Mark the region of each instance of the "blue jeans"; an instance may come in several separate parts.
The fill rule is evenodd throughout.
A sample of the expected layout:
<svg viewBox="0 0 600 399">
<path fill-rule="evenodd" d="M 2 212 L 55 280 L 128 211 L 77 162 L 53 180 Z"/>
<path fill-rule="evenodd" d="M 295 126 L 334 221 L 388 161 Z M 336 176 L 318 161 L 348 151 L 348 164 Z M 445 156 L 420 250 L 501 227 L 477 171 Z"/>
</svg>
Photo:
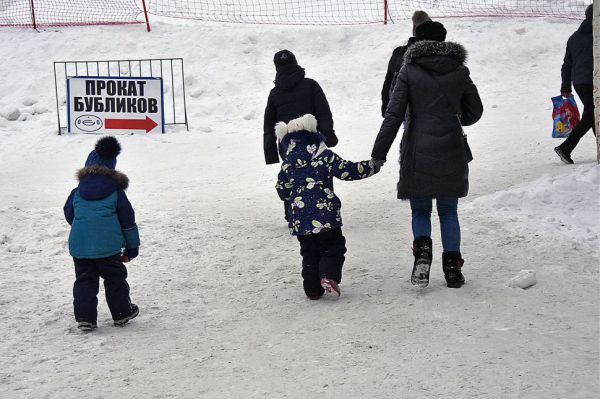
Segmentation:
<svg viewBox="0 0 600 399">
<path fill-rule="evenodd" d="M 460 227 L 457 212 L 458 198 L 436 198 L 437 210 L 440 222 L 442 242 L 444 252 L 456 251 L 460 252 L 460 242 L 461 238 Z M 412 212 L 412 227 L 414 238 L 422 236 L 431 237 L 431 223 L 432 199 L 411 199 L 410 201 Z"/>
</svg>

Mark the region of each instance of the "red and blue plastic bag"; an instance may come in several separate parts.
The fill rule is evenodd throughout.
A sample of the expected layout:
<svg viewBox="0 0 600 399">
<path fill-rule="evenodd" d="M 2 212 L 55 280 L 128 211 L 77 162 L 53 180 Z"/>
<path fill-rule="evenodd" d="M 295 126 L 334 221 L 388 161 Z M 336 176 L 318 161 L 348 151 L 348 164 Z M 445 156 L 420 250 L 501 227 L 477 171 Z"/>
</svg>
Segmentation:
<svg viewBox="0 0 600 399">
<path fill-rule="evenodd" d="M 551 98 L 553 105 L 553 111 L 552 115 L 553 119 L 553 125 L 552 138 L 566 138 L 570 134 L 574 127 L 580 120 L 580 116 L 574 96 L 565 97 L 557 96 Z"/>
</svg>

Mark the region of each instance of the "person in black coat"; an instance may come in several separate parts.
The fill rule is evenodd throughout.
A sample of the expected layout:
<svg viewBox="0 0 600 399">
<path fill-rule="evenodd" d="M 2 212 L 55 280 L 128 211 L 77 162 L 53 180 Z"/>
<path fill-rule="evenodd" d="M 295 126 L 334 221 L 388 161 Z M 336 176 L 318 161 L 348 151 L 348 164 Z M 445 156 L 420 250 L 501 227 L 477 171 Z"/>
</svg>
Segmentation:
<svg viewBox="0 0 600 399">
<path fill-rule="evenodd" d="M 328 147 L 334 147 L 338 141 L 334 129 L 331 111 L 327 100 L 323 91 L 317 82 L 305 77 L 305 70 L 299 66 L 293 53 L 287 50 L 281 50 L 274 55 L 274 62 L 276 69 L 275 87 L 270 91 L 264 116 L 264 152 L 266 164 L 273 164 L 284 158 L 285 148 L 278 148 L 275 132 L 275 124 L 279 122 L 287 123 L 306 114 L 311 114 L 315 116 L 318 124 L 317 128 Z"/>
<path fill-rule="evenodd" d="M 591 128 L 595 135 L 595 110 L 593 88 L 593 5 L 588 5 L 585 14 L 586 18 L 581 24 L 579 28 L 568 40 L 564 60 L 561 71 L 562 79 L 561 94 L 564 98 L 572 95 L 571 85 L 572 83 L 583 104 L 583 113 L 580 121 L 573 129 L 565 141 L 554 150 L 566 164 L 574 164 L 570 154 L 575 148 L 580 140 Z"/>
<path fill-rule="evenodd" d="M 483 108 L 477 89 L 470 77 L 469 69 L 464 65 L 467 56 L 466 51 L 459 43 L 444 42 L 446 31 L 441 23 L 428 21 L 416 28 L 417 42 L 408 49 L 405 56 L 405 64 L 400 71 L 383 122 L 372 151 L 373 160 L 384 162 L 403 120 L 407 123 L 402 139 L 400 154 L 400 179 L 398 185 L 398 198 L 411 200 L 415 263 L 411 280 L 415 285 L 424 286 L 428 284 L 432 256 L 431 221 L 432 199 L 436 199 L 441 228 L 444 252 L 442 257 L 445 276 L 449 287 L 459 287 L 465 282 L 461 270 L 463 260 L 460 251 L 460 227 L 457 214 L 458 198 L 466 196 L 468 192 L 468 166 L 469 156 L 463 135 L 462 126 L 472 125 L 480 119 Z"/>
<path fill-rule="evenodd" d="M 404 55 L 409 46 L 415 42 L 416 28 L 423 23 L 431 20 L 428 14 L 424 11 L 415 11 L 412 17 L 413 25 L 413 37 L 409 38 L 406 45 L 400 46 L 395 49 L 394 50 L 388 64 L 387 71 L 381 93 L 382 102 L 381 113 L 383 118 L 388 105 L 391 92 L 393 88 L 394 78 L 404 64 Z"/>
</svg>

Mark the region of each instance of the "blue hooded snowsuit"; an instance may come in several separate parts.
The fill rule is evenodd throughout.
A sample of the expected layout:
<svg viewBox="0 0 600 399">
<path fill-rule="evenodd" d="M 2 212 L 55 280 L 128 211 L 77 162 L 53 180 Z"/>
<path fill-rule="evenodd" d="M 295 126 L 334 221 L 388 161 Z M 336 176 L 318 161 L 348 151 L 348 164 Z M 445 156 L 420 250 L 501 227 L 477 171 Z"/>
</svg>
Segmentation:
<svg viewBox="0 0 600 399">
<path fill-rule="evenodd" d="M 72 227 L 69 237 L 69 250 L 74 259 L 76 278 L 73 289 L 75 318 L 81 328 L 84 323 L 89 328 L 96 328 L 99 278 L 103 277 L 107 303 L 115 324 L 121 325 L 138 315 L 138 307 L 131 303 L 129 295 L 130 289 L 126 280 L 127 272 L 121 253 L 125 248 L 125 254 L 130 260 L 137 256 L 140 242 L 134 211 L 125 193 L 129 183 L 127 176 L 115 170 L 116 158 L 120 151 L 120 145 L 113 136 L 99 139 L 95 149 L 89 154 L 84 168 L 76 173 L 80 184 L 70 194 L 64 206 L 64 214 L 67 221 Z"/>
</svg>

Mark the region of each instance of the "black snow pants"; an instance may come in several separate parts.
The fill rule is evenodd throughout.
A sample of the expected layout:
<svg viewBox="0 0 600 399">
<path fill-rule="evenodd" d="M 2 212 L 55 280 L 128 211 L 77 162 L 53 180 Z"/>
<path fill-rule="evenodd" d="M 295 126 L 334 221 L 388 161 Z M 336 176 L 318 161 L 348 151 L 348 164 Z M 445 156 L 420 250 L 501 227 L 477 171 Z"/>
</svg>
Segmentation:
<svg viewBox="0 0 600 399">
<path fill-rule="evenodd" d="M 302 273 L 304 290 L 307 295 L 322 295 L 324 291 L 320 283 L 320 277 L 326 277 L 335 281 L 340 284 L 342 276 L 342 268 L 344 263 L 346 250 L 345 243 L 345 239 L 340 228 L 320 233 L 301 236 L 297 236 L 300 243 L 300 252 L 303 258 L 302 265 Z"/>
<path fill-rule="evenodd" d="M 129 294 L 130 290 L 129 286 L 126 280 L 127 276 L 127 270 L 121 259 L 121 255 L 118 254 L 110 257 L 98 259 L 80 259 L 74 258 L 76 278 L 73 289 L 74 301 L 74 311 L 76 321 L 84 321 L 96 323 L 97 319 L 97 306 L 98 302 L 97 295 L 99 291 L 99 277 L 104 278 L 104 283 L 106 300 L 112 316 L 113 320 L 119 320 L 131 314 L 132 308 Z"/>
</svg>

